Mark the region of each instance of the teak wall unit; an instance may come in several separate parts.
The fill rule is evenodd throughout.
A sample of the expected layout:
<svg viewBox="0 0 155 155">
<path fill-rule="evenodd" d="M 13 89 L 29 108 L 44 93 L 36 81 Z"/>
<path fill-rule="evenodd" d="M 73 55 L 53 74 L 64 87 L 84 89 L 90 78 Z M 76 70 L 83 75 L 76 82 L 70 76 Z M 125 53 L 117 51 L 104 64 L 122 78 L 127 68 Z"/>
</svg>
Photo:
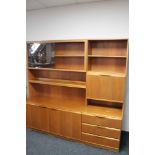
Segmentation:
<svg viewBox="0 0 155 155">
<path fill-rule="evenodd" d="M 79 40 L 45 41 L 38 41 L 41 43 L 55 43 L 55 65 L 49 68 L 43 68 L 27 67 L 28 75 L 28 84 L 27 109 L 27 127 L 30 128 L 35 129 L 56 135 L 69 139 L 76 140 L 89 144 L 117 151 L 119 151 L 120 145 L 122 121 L 123 117 L 125 92 L 125 86 L 127 73 L 128 53 L 128 39 L 114 39 L 112 40 Z M 27 42 L 28 44 L 33 42 Z"/>
</svg>

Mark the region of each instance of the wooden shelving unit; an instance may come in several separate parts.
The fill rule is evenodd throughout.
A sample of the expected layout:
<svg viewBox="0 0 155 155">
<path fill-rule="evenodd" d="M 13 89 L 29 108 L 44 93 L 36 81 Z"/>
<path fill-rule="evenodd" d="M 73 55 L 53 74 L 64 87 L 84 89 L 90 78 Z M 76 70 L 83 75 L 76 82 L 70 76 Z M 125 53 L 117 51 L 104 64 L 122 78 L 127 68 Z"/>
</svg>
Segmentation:
<svg viewBox="0 0 155 155">
<path fill-rule="evenodd" d="M 55 63 L 50 67 L 43 68 L 39 67 L 27 67 L 28 77 L 27 115 L 27 127 L 30 128 L 35 129 L 56 135 L 90 144 L 112 150 L 119 151 L 121 131 L 123 117 L 126 79 L 128 58 L 128 39 L 122 39 L 100 40 L 94 40 L 64 40 L 35 41 L 35 42 L 53 44 L 55 55 L 54 54 Z M 32 44 L 33 42 L 27 42 L 27 44 Z"/>
</svg>

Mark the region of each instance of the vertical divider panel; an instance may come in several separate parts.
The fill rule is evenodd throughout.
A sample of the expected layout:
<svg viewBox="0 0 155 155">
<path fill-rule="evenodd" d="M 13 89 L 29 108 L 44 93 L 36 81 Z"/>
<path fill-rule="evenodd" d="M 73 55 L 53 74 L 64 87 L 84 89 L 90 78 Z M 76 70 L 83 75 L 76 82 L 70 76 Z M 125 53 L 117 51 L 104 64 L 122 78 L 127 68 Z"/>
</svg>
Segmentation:
<svg viewBox="0 0 155 155">
<path fill-rule="evenodd" d="M 87 39 L 84 43 L 84 58 L 85 56 L 84 61 L 84 68 L 87 72 L 88 68 L 88 41 Z"/>
<path fill-rule="evenodd" d="M 87 74 L 88 66 L 88 47 L 89 49 L 88 44 L 88 40 L 85 40 L 84 45 L 84 54 L 85 58 L 84 59 L 84 68 L 86 71 L 86 78 L 87 79 Z M 85 96 L 85 105 L 87 105 L 87 99 Z M 87 92 L 87 87 L 86 90 Z M 88 81 L 86 80 L 86 82 Z"/>
</svg>

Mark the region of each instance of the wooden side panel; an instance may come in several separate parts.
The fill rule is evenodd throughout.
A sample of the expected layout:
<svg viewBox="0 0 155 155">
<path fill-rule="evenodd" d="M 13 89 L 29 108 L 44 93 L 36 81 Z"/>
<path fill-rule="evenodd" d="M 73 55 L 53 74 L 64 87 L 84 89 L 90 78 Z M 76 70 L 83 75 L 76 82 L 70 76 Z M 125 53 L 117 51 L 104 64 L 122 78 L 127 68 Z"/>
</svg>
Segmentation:
<svg viewBox="0 0 155 155">
<path fill-rule="evenodd" d="M 48 132 L 49 130 L 49 112 L 47 108 L 44 108 L 31 105 L 27 105 L 27 123 L 30 128 L 32 128 Z"/>
<path fill-rule="evenodd" d="M 85 142 L 90 142 L 91 143 L 100 145 L 107 146 L 114 148 L 119 148 L 120 141 L 115 139 L 110 139 L 103 137 L 95 136 L 90 134 L 82 133 L 82 140 L 87 141 Z"/>
<path fill-rule="evenodd" d="M 61 112 L 59 110 L 51 109 L 49 113 L 49 131 L 52 133 L 59 135 L 61 135 Z"/>
<path fill-rule="evenodd" d="M 123 77 L 115 77 L 100 75 L 97 76 L 93 75 L 87 75 L 87 84 L 86 82 L 87 88 L 87 98 L 99 99 L 103 100 L 116 101 L 123 102 L 124 100 L 125 78 Z"/>
<path fill-rule="evenodd" d="M 29 128 L 31 127 L 31 122 L 30 124 L 31 120 L 30 115 L 31 109 L 32 108 L 28 105 L 26 105 L 26 127 Z"/>
<path fill-rule="evenodd" d="M 102 126 L 106 127 L 113 128 L 121 129 L 121 125 L 122 121 L 117 119 L 112 119 L 103 117 L 88 115 L 84 115 L 83 113 L 82 118 L 82 123 L 84 123 L 96 125 Z"/>
</svg>

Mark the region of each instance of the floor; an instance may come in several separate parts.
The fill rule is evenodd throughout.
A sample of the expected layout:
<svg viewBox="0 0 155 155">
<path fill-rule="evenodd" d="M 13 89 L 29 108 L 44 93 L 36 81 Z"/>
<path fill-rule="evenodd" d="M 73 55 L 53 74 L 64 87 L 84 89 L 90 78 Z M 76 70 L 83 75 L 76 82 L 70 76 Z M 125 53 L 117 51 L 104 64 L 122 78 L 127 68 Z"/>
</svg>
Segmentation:
<svg viewBox="0 0 155 155">
<path fill-rule="evenodd" d="M 68 141 L 51 135 L 45 134 L 29 129 L 27 129 L 26 132 L 27 133 L 26 138 L 26 142 L 27 146 L 26 147 L 27 155 L 129 155 L 129 134 L 125 132 L 123 132 L 122 137 L 121 149 L 118 153 L 102 149 L 83 144 L 81 143 Z"/>
</svg>

